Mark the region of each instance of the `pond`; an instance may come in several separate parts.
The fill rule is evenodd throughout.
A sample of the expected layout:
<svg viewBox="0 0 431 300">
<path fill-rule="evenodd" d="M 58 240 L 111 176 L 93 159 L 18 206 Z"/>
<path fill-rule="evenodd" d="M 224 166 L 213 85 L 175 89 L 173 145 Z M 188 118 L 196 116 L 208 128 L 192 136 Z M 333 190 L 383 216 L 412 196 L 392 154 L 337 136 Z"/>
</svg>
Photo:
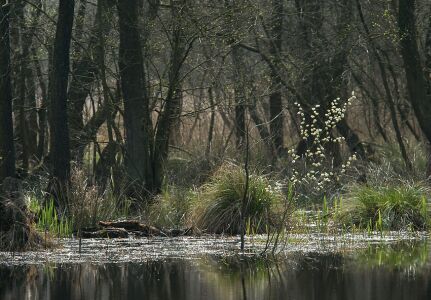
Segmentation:
<svg viewBox="0 0 431 300">
<path fill-rule="evenodd" d="M 412 236 L 395 233 L 383 237 L 377 234 L 369 235 L 352 235 L 341 238 L 323 234 L 289 235 L 278 249 L 275 256 L 258 255 L 265 248 L 264 237 L 249 238 L 246 251 L 239 254 L 239 238 L 214 236 L 169 238 L 109 239 L 83 240 L 79 254 L 79 241 L 70 239 L 62 241 L 62 246 L 52 250 L 21 253 L 0 253 L 0 299 L 218 299 L 431 299 L 431 257 L 429 249 L 428 238 L 425 234 Z"/>
</svg>

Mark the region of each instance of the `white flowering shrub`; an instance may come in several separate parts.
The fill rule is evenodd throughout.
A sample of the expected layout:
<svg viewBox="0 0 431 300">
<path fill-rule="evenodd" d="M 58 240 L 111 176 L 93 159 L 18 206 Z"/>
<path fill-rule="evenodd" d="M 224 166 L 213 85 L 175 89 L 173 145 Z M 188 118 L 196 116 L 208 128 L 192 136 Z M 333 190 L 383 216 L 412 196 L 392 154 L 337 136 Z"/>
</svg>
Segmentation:
<svg viewBox="0 0 431 300">
<path fill-rule="evenodd" d="M 295 149 L 289 149 L 288 154 L 291 162 L 292 174 L 289 179 L 293 186 L 301 184 L 312 185 L 317 191 L 321 191 L 330 183 L 338 182 L 340 178 L 356 159 L 356 154 L 349 156 L 340 166 L 336 166 L 331 162 L 330 164 L 325 152 L 329 145 L 333 144 L 337 144 L 341 145 L 344 141 L 344 137 L 335 135 L 335 127 L 345 116 L 347 108 L 357 99 L 353 91 L 351 96 L 344 104 L 339 97 L 332 101 L 327 111 L 322 113 L 318 103 L 311 108 L 311 112 L 307 118 L 305 113 L 300 104 L 296 102 L 295 105 L 298 109 L 297 113 L 300 119 L 300 138 L 309 143 L 304 155 L 301 158 L 295 151 Z M 299 169 L 299 163 L 304 163 L 303 167 Z"/>
</svg>

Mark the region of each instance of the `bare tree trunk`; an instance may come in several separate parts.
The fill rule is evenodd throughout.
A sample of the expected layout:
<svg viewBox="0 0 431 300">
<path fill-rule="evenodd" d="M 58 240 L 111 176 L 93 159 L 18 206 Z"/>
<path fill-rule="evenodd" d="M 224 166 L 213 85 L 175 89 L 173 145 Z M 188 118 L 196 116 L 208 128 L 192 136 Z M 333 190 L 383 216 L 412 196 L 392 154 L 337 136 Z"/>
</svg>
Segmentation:
<svg viewBox="0 0 431 300">
<path fill-rule="evenodd" d="M 236 145 L 237 149 L 241 149 L 244 147 L 245 139 L 245 118 L 246 98 L 244 85 L 245 83 L 243 63 L 239 47 L 235 45 L 232 48 L 232 56 L 234 80 L 234 93 L 235 123 L 235 127 Z"/>
<path fill-rule="evenodd" d="M 37 127 L 37 117 L 35 107 L 36 98 L 33 72 L 29 59 L 31 58 L 31 50 L 34 34 L 38 25 L 41 12 L 41 5 L 40 1 L 36 3 L 37 7 L 29 18 L 31 22 L 28 26 L 25 19 L 24 10 L 26 3 L 22 2 L 15 7 L 15 14 L 17 18 L 17 24 L 20 34 L 20 42 L 19 65 L 17 66 L 18 74 L 17 80 L 18 94 L 17 102 L 18 114 L 18 122 L 17 127 L 19 134 L 19 140 L 22 148 L 21 153 L 21 159 L 22 163 L 21 167 L 24 174 L 28 172 L 30 160 L 36 152 L 37 138 L 37 131 L 32 129 Z"/>
<path fill-rule="evenodd" d="M 215 105 L 213 96 L 213 92 L 212 87 L 208 88 L 208 94 L 211 112 L 208 133 L 208 138 L 207 145 L 205 153 L 206 158 L 208 159 L 211 153 L 213 138 L 215 123 Z"/>
<path fill-rule="evenodd" d="M 13 136 L 12 103 L 11 77 L 10 76 L 11 71 L 10 52 L 9 27 L 9 4 L 7 4 L 5 0 L 0 0 L 0 184 L 7 177 L 15 176 L 15 154 Z"/>
<path fill-rule="evenodd" d="M 374 124 L 377 128 L 377 131 L 381 136 L 385 142 L 389 141 L 386 133 L 383 127 L 382 126 L 380 118 L 380 109 L 378 101 L 374 95 L 368 90 L 364 84 L 360 79 L 359 76 L 352 72 L 352 75 L 354 79 L 360 87 L 361 89 L 365 94 L 371 101 L 372 108 L 371 109 L 374 120 Z"/>
<path fill-rule="evenodd" d="M 279 74 L 271 70 L 270 74 L 271 82 L 271 93 L 269 98 L 270 116 L 270 124 L 271 138 L 275 153 L 278 157 L 282 154 L 284 146 L 283 123 L 284 124 L 282 98 L 281 89 L 282 85 Z M 280 62 L 280 57 L 279 53 L 282 47 L 283 17 L 283 0 L 272 0 L 271 26 L 272 40 L 271 39 L 270 52 L 275 66 L 279 68 Z"/>
<path fill-rule="evenodd" d="M 241 225 L 240 232 L 240 247 L 241 251 L 244 251 L 245 244 L 246 226 L 246 222 L 248 214 L 250 198 L 249 197 L 249 183 L 250 179 L 249 158 L 249 150 L 250 152 L 249 145 L 249 127 L 247 123 L 245 130 L 246 130 L 245 135 L 246 133 L 245 140 L 245 152 L 246 150 L 244 161 L 245 184 L 244 189 L 243 196 L 241 204 L 241 212 L 240 216 L 241 218 L 240 227 Z"/>
<path fill-rule="evenodd" d="M 152 191 L 154 186 L 152 165 L 150 160 L 151 154 L 152 123 L 150 118 L 149 105 L 149 101 L 146 89 L 142 50 L 138 25 L 139 0 L 120 0 L 117 7 L 118 11 L 120 30 L 120 39 L 119 60 L 122 92 L 124 99 L 125 152 L 125 168 L 130 181 L 131 187 L 136 188 L 145 186 L 147 190 Z M 140 190 L 130 191 L 138 197 L 143 196 L 138 194 Z"/>
<path fill-rule="evenodd" d="M 28 114 L 28 140 L 30 161 L 34 161 L 35 156 L 37 151 L 38 121 L 37 109 L 36 92 L 36 80 L 34 70 L 29 62 L 26 68 L 26 75 L 27 97 L 27 106 L 29 111 Z"/>
<path fill-rule="evenodd" d="M 58 18 L 55 38 L 53 50 L 53 56 L 49 84 L 49 95 L 51 112 L 50 115 L 51 120 L 50 124 L 51 140 L 52 140 L 51 159 L 53 167 L 54 193 L 58 200 L 65 196 L 58 193 L 64 191 L 65 186 L 69 183 L 70 173 L 70 159 L 69 136 L 67 105 L 67 90 L 69 70 L 69 57 L 74 15 L 74 0 L 60 0 L 58 11 Z"/>
<path fill-rule="evenodd" d="M 426 36 L 425 47 L 425 75 L 428 85 L 428 95 L 431 95 L 431 5 L 430 8 L 428 20 L 428 27 Z"/>
<path fill-rule="evenodd" d="M 37 110 L 38 118 L 38 140 L 36 154 L 36 158 L 41 161 L 45 153 L 46 134 L 47 118 L 47 102 L 48 98 L 47 94 L 47 90 L 44 78 L 43 77 L 41 66 L 37 56 L 35 48 L 31 48 L 34 64 L 39 85 L 41 92 L 41 101 L 40 106 Z"/>
</svg>

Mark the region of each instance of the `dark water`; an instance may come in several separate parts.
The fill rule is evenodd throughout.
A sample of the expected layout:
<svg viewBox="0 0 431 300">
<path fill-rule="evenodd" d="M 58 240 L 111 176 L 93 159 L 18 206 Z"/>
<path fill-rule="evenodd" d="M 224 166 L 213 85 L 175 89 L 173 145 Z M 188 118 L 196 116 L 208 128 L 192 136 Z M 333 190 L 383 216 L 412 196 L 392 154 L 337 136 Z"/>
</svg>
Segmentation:
<svg viewBox="0 0 431 300">
<path fill-rule="evenodd" d="M 363 249 L 337 252 L 313 252 L 309 253 L 297 252 L 289 253 L 275 259 L 249 257 L 234 255 L 227 256 L 209 255 L 198 258 L 165 258 L 153 260 L 111 263 L 56 263 L 12 265 L 0 264 L 0 299 L 167 299 L 301 299 L 431 299 L 431 268 L 429 247 L 425 241 L 398 243 L 383 245 L 373 244 Z"/>
</svg>

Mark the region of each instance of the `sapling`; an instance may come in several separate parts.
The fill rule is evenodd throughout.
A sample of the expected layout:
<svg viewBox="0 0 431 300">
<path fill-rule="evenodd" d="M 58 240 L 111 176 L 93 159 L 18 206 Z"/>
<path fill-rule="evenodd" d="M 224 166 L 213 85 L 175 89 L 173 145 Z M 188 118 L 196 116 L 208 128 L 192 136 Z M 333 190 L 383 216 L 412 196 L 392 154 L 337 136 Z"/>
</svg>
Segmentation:
<svg viewBox="0 0 431 300">
<path fill-rule="evenodd" d="M 327 159 L 325 151 L 331 143 L 341 145 L 344 141 L 344 137 L 340 136 L 335 136 L 334 132 L 337 125 L 345 116 L 347 108 L 357 99 L 353 91 L 351 97 L 343 104 L 340 98 L 334 99 L 330 104 L 327 112 L 321 112 L 319 103 L 311 107 L 311 112 L 307 117 L 300 103 L 295 102 L 300 120 L 300 138 L 311 143 L 302 156 L 296 153 L 295 149 L 288 150 L 288 154 L 292 165 L 292 174 L 289 179 L 294 185 L 305 184 L 311 185 L 318 191 L 324 190 L 329 183 L 338 182 L 341 175 L 345 174 L 348 169 L 356 158 L 355 154 L 350 155 L 340 166 L 336 166 L 332 163 L 329 167 L 326 163 Z M 304 172 L 300 174 L 297 164 L 302 161 L 306 167 Z"/>
</svg>

